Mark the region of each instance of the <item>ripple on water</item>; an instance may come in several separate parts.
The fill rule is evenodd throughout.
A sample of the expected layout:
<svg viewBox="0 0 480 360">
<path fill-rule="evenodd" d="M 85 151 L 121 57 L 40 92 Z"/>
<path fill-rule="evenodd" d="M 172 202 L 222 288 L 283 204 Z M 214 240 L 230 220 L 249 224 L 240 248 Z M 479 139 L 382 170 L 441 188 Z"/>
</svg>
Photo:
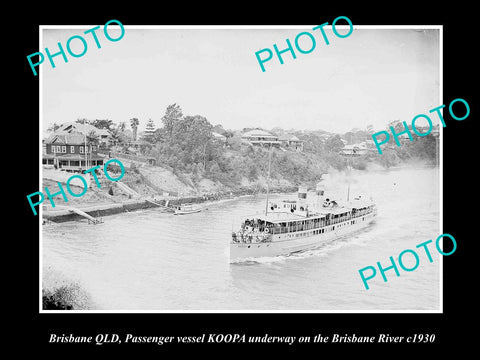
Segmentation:
<svg viewBox="0 0 480 360">
<path fill-rule="evenodd" d="M 43 227 L 42 256 L 44 265 L 78 282 L 89 295 L 97 308 L 104 309 L 167 310 L 278 309 L 336 310 L 437 309 L 439 302 L 439 262 L 437 256 L 433 263 L 423 264 L 416 270 L 400 277 L 391 277 L 386 283 L 379 277 L 371 281 L 371 290 L 366 291 L 358 274 L 360 268 L 382 262 L 404 250 L 439 234 L 438 171 L 434 169 L 403 170 L 359 174 L 351 187 L 351 194 L 360 191 L 371 194 L 378 203 L 379 213 L 376 223 L 353 235 L 323 244 L 317 248 L 284 256 L 248 259 L 241 262 L 229 263 L 229 243 L 231 231 L 238 226 L 242 218 L 264 211 L 265 196 L 246 197 L 209 205 L 207 210 L 192 215 L 176 216 L 153 209 L 114 215 L 104 218 L 104 224 L 93 226 L 83 222 L 73 222 Z M 342 181 L 331 181 L 331 190 L 343 197 L 346 193 Z M 270 199 L 294 198 L 295 194 L 282 195 L 273 194 Z"/>
</svg>

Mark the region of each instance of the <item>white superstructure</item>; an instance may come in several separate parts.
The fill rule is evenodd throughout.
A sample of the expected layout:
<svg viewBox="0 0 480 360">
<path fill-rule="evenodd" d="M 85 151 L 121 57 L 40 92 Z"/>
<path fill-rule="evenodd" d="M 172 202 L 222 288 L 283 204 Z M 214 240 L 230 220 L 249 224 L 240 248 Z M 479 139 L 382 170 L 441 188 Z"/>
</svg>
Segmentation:
<svg viewBox="0 0 480 360">
<path fill-rule="evenodd" d="M 325 242 L 330 241 L 354 232 L 366 226 L 376 218 L 377 212 L 376 206 L 371 199 L 367 200 L 360 196 L 346 203 L 342 204 L 326 196 L 321 186 L 317 186 L 315 193 L 311 199 L 307 198 L 307 188 L 299 188 L 297 200 L 290 201 L 286 200 L 279 203 L 268 203 L 268 212 L 264 215 L 246 219 L 241 225 L 241 229 L 232 233 L 232 240 L 230 244 L 230 260 L 234 261 L 246 258 L 283 255 L 314 248 Z"/>
</svg>

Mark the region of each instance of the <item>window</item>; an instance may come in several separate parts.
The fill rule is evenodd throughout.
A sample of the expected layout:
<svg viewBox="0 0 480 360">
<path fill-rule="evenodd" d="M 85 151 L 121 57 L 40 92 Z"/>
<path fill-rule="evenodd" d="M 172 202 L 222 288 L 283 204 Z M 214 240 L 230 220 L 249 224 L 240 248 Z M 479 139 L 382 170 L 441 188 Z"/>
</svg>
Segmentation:
<svg viewBox="0 0 480 360">
<path fill-rule="evenodd" d="M 71 146 L 70 149 L 70 153 L 75 153 L 75 146 Z"/>
<path fill-rule="evenodd" d="M 56 148 L 56 152 L 59 153 L 61 152 L 61 146 L 58 146 L 57 144 Z"/>
<path fill-rule="evenodd" d="M 79 153 L 83 154 L 84 150 L 83 152 L 84 148 L 83 146 L 79 146 Z"/>
<path fill-rule="evenodd" d="M 55 149 L 56 151 L 55 146 L 51 145 L 51 152 L 54 153 L 56 152 Z"/>
<path fill-rule="evenodd" d="M 66 153 L 66 146 L 62 146 L 62 153 Z"/>
</svg>

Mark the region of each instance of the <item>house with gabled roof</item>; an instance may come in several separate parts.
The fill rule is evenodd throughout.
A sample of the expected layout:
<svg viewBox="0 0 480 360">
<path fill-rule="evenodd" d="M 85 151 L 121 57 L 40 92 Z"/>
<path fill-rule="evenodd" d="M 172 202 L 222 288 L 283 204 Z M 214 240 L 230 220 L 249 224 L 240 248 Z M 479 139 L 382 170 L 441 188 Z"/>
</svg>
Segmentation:
<svg viewBox="0 0 480 360">
<path fill-rule="evenodd" d="M 284 134 L 279 136 L 278 140 L 281 144 L 281 146 L 287 149 L 292 150 L 299 151 L 303 151 L 303 141 L 300 140 L 297 136 L 290 134 Z"/>
<path fill-rule="evenodd" d="M 366 154 L 368 150 L 367 147 L 366 142 L 362 142 L 358 144 L 350 144 L 343 146 L 345 147 L 340 150 L 340 155 L 349 156 L 360 156 Z"/>
<path fill-rule="evenodd" d="M 216 132 L 212 132 L 212 137 L 213 135 L 214 140 L 216 140 L 222 143 L 225 143 L 227 139 L 224 135 L 221 134 Z"/>
<path fill-rule="evenodd" d="M 248 143 L 252 145 L 263 146 L 270 146 L 279 147 L 280 143 L 277 136 L 270 133 L 266 131 L 259 129 L 254 129 L 246 132 L 242 134 L 241 138 L 244 143 Z"/>
<path fill-rule="evenodd" d="M 98 138 L 100 146 L 102 144 L 108 145 L 108 141 L 110 134 L 108 130 L 104 129 L 100 129 L 90 124 L 84 124 L 76 122 L 66 122 L 61 125 L 54 133 L 79 133 L 84 135 L 88 135 L 93 132 Z"/>
<path fill-rule="evenodd" d="M 55 132 L 44 142 L 45 147 L 45 151 L 42 155 L 42 165 L 49 166 L 69 171 L 82 171 L 98 165 L 103 165 L 104 161 L 104 157 L 97 154 L 98 148 L 98 144 L 88 140 L 87 136 L 78 132 L 60 133 Z"/>
</svg>

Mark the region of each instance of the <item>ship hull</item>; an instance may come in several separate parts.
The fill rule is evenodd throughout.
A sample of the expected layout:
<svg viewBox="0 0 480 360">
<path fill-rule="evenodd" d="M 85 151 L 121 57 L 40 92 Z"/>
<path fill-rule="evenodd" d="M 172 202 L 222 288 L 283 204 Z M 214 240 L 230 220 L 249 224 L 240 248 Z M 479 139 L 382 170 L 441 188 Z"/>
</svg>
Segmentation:
<svg viewBox="0 0 480 360">
<path fill-rule="evenodd" d="M 195 209 L 193 210 L 175 210 L 174 215 L 183 215 L 197 213 L 201 211 L 201 209 Z"/>
<path fill-rule="evenodd" d="M 348 221 L 344 223 L 338 223 L 324 227 L 325 232 L 317 234 L 318 229 L 308 230 L 290 234 L 283 234 L 276 237 L 271 242 L 251 243 L 230 243 L 230 262 L 235 262 L 245 260 L 252 258 L 265 257 L 273 257 L 281 255 L 286 255 L 297 252 L 313 249 L 323 244 L 348 235 L 364 228 L 376 219 L 376 213 L 370 213 L 359 219 L 353 224 Z"/>
</svg>

